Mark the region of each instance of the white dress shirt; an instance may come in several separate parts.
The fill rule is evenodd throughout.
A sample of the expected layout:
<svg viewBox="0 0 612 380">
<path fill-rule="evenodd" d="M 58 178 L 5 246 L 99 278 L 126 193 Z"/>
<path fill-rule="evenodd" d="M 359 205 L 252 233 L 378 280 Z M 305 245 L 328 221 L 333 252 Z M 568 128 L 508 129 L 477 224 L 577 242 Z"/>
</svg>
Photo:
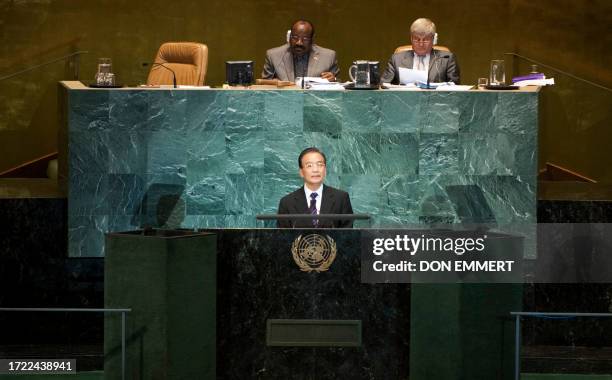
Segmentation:
<svg viewBox="0 0 612 380">
<path fill-rule="evenodd" d="M 309 209 L 311 199 L 310 194 L 317 192 L 316 203 L 317 214 L 320 214 L 320 211 L 322 202 L 323 184 L 321 184 L 321 186 L 317 189 L 313 191 L 312 191 L 305 185 L 304 184 L 304 189 L 306 196 L 307 206 Z"/>
<path fill-rule="evenodd" d="M 431 53 L 426 55 L 422 57 L 424 57 L 423 61 L 424 71 L 426 71 L 427 73 L 429 66 Z M 413 69 L 415 70 L 419 70 L 419 57 L 417 54 L 413 52 L 414 56 L 413 63 Z"/>
</svg>

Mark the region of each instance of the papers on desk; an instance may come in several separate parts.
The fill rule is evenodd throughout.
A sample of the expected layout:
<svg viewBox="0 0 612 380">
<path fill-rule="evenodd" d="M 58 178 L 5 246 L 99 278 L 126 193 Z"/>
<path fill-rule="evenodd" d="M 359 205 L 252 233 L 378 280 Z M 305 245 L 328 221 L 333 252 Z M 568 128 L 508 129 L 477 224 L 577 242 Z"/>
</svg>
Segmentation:
<svg viewBox="0 0 612 380">
<path fill-rule="evenodd" d="M 437 82 L 435 83 L 429 83 L 429 89 L 434 89 L 437 91 L 467 91 L 474 87 L 470 85 L 456 85 L 452 82 Z M 395 85 L 388 83 L 383 83 L 383 87 L 395 91 L 417 91 L 427 87 L 427 83 L 419 83 L 418 84 L 411 83 L 404 85 Z"/>
<path fill-rule="evenodd" d="M 520 86 L 540 86 L 553 85 L 555 84 L 554 79 L 555 78 L 550 78 L 546 79 L 537 79 L 518 81 L 519 82 L 514 82 L 513 85 Z"/>
<path fill-rule="evenodd" d="M 448 84 L 444 84 L 437 87 L 436 88 L 437 91 L 468 91 L 474 87 L 475 86 L 469 85 L 462 85 Z"/>
<path fill-rule="evenodd" d="M 305 84 L 308 83 L 316 83 L 323 84 L 330 83 L 329 80 L 319 77 L 304 77 Z M 302 77 L 297 77 L 295 83 L 297 86 L 301 86 Z"/>
<path fill-rule="evenodd" d="M 419 82 L 423 82 L 423 83 L 427 82 L 427 71 L 416 70 L 400 67 L 399 68 L 400 84 L 411 84 Z"/>
<path fill-rule="evenodd" d="M 344 91 L 345 89 L 340 83 L 336 82 L 330 82 L 326 79 L 318 77 L 304 77 L 304 89 L 313 90 L 329 90 Z M 302 87 L 302 78 L 298 77 L 295 82 L 296 86 L 300 88 Z"/>
<path fill-rule="evenodd" d="M 210 86 L 203 86 L 185 85 L 178 85 L 178 88 L 187 89 L 210 89 Z"/>
<path fill-rule="evenodd" d="M 388 83 L 383 83 L 383 87 L 382 88 L 388 89 L 392 91 L 416 91 L 420 90 L 414 83 L 403 85 L 396 85 Z"/>
<path fill-rule="evenodd" d="M 203 86 L 183 85 L 179 85 L 175 88 L 174 85 L 149 85 L 143 84 L 138 86 L 140 88 L 153 88 L 170 89 L 192 89 L 203 90 L 207 90 L 211 88 L 210 86 Z"/>
<path fill-rule="evenodd" d="M 311 90 L 327 90 L 344 91 L 345 87 L 339 83 L 335 82 L 337 83 L 308 83 L 305 87 L 306 89 Z"/>
</svg>

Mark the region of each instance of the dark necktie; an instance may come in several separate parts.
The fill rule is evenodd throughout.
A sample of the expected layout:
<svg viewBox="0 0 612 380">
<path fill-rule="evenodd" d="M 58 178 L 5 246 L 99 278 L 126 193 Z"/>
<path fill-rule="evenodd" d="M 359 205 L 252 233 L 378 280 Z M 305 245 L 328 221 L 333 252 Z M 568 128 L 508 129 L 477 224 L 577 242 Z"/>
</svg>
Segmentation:
<svg viewBox="0 0 612 380">
<path fill-rule="evenodd" d="M 316 200 L 316 199 L 318 195 L 316 192 L 312 192 L 310 196 L 311 200 L 310 201 L 309 211 L 311 215 L 317 215 Z M 312 223 L 314 227 L 318 226 L 318 220 L 313 218 Z"/>
<path fill-rule="evenodd" d="M 294 75 L 296 78 L 299 77 L 305 77 L 307 73 L 308 68 L 309 54 L 305 54 L 301 56 L 294 56 Z"/>
</svg>

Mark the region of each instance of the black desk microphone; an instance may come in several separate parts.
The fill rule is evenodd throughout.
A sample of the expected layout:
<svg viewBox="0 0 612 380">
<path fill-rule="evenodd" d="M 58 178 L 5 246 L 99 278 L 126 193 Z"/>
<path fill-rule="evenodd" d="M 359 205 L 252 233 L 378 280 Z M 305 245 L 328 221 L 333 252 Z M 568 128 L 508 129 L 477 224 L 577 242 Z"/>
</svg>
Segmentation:
<svg viewBox="0 0 612 380">
<path fill-rule="evenodd" d="M 155 66 L 160 66 L 168 70 L 172 73 L 173 77 L 173 87 L 176 88 L 177 88 L 177 86 L 176 73 L 162 62 L 154 62 L 152 63 L 146 62 L 142 64 L 144 65 L 142 66 L 146 66 L 150 64 L 154 67 Z"/>
</svg>

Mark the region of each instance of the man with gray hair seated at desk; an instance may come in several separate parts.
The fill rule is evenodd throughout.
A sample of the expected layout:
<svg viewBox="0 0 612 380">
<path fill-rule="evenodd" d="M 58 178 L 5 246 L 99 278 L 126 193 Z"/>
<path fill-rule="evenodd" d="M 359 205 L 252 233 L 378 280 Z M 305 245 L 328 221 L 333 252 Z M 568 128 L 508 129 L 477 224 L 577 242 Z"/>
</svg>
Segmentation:
<svg viewBox="0 0 612 380">
<path fill-rule="evenodd" d="M 435 48 L 436 26 L 430 19 L 424 18 L 419 18 L 413 22 L 410 28 L 411 40 L 412 44 L 411 48 L 407 47 L 406 50 L 394 53 L 389 60 L 387 68 L 381 78 L 382 83 L 400 84 L 400 80 L 399 67 L 417 70 L 427 71 L 428 81 L 432 83 L 439 82 L 453 82 L 458 85 L 460 81 L 460 73 L 459 66 L 453 53 L 445 49 L 439 49 Z"/>
</svg>

